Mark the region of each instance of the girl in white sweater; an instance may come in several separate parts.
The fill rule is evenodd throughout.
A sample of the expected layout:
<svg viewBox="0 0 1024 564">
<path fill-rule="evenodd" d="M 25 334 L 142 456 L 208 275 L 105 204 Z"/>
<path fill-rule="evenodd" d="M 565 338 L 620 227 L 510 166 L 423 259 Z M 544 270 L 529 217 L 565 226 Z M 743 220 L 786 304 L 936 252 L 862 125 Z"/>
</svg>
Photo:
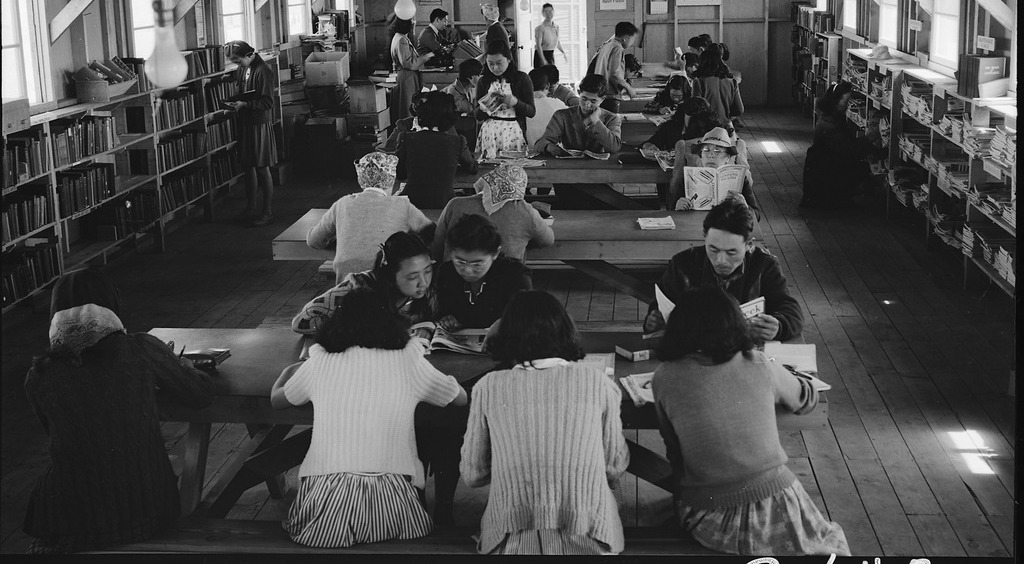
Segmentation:
<svg viewBox="0 0 1024 564">
<path fill-rule="evenodd" d="M 315 408 L 311 446 L 299 470 L 300 486 L 283 526 L 295 543 L 316 547 L 346 547 L 355 544 L 422 537 L 430 533 L 433 525 L 420 500 L 419 492 L 424 486 L 424 470 L 417 456 L 413 412 L 420 401 L 436 405 L 466 405 L 466 392 L 453 377 L 442 374 L 424 358 L 421 345 L 409 339 L 407 322 L 371 291 L 359 289 L 342 296 L 337 309 L 317 333 L 317 343 L 311 347 L 309 360 L 287 367 L 272 388 L 271 403 L 277 410 L 312 402 Z"/>
</svg>

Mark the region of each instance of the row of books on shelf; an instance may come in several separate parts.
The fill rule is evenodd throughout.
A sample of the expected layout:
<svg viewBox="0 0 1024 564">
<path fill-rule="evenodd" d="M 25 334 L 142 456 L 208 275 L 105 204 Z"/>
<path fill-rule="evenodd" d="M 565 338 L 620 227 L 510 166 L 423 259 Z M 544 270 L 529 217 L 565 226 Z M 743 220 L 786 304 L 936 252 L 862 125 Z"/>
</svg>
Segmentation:
<svg viewBox="0 0 1024 564">
<path fill-rule="evenodd" d="M 824 33 L 833 31 L 835 27 L 835 17 L 832 13 L 824 11 L 817 11 L 815 6 L 804 2 L 794 3 L 792 9 L 796 11 L 796 23 L 817 33 Z"/>
<path fill-rule="evenodd" d="M 20 237 L 38 229 L 51 222 L 52 213 L 48 198 L 43 194 L 35 194 L 33 195 L 23 195 L 15 199 L 5 201 L 2 212 L 2 243 L 6 244 Z"/>
<path fill-rule="evenodd" d="M 38 129 L 10 134 L 6 139 L 3 157 L 3 188 L 13 186 L 30 178 L 38 176 L 46 172 L 46 149 L 44 144 L 43 131 Z"/>
<path fill-rule="evenodd" d="M 49 282 L 59 274 L 59 264 L 58 249 L 56 243 L 50 243 L 45 239 L 41 239 L 43 244 L 30 247 L 26 246 L 13 251 L 4 253 L 0 259 L 0 275 L 2 275 L 2 292 L 3 308 L 23 298 L 41 286 Z"/>
<path fill-rule="evenodd" d="M 203 115 L 203 110 L 200 97 L 197 93 L 186 88 L 180 88 L 172 93 L 165 93 L 159 100 L 157 112 L 157 124 L 160 129 L 169 129 L 193 120 Z"/>
<path fill-rule="evenodd" d="M 1014 195 L 1010 187 L 1001 182 L 976 183 L 967 193 L 968 201 L 979 209 L 995 217 L 1005 217 L 1005 210 L 1011 209 L 1010 215 L 1015 216 L 1015 211 Z"/>
<path fill-rule="evenodd" d="M 68 218 L 76 213 L 87 209 L 114 195 L 115 196 L 114 165 L 109 163 L 95 163 L 84 166 L 74 167 L 57 174 L 57 191 L 59 212 L 62 218 Z"/>
<path fill-rule="evenodd" d="M 86 235 L 99 240 L 119 241 L 130 234 L 138 232 L 156 221 L 160 214 L 157 197 L 155 191 L 136 191 L 115 202 L 105 205 L 87 218 L 87 224 L 83 225 L 82 231 Z"/>
<path fill-rule="evenodd" d="M 183 132 L 176 135 L 163 137 L 157 147 L 157 153 L 163 170 L 170 169 L 197 158 L 205 152 L 205 134 L 201 132 Z"/>
<path fill-rule="evenodd" d="M 1011 168 L 1015 165 L 1016 145 L 1016 130 L 1006 125 L 1000 125 L 995 128 L 996 130 L 990 145 L 991 153 L 990 157 L 995 161 L 1006 167 Z"/>
<path fill-rule="evenodd" d="M 962 226 L 961 249 L 965 256 L 979 259 L 991 265 L 1002 278 L 1015 285 L 1014 262 L 1015 264 L 1016 239 L 1001 229 L 988 223 L 967 222 Z"/>
<path fill-rule="evenodd" d="M 216 155 L 212 160 L 210 167 L 214 186 L 219 186 L 230 180 L 240 173 L 237 160 L 231 151 Z"/>
<path fill-rule="evenodd" d="M 847 54 L 843 68 L 843 78 L 852 84 L 858 90 L 865 93 L 867 92 L 868 75 L 868 71 L 866 62 L 860 59 L 854 58 Z"/>
<path fill-rule="evenodd" d="M 229 118 L 209 124 L 207 131 L 210 149 L 211 150 L 227 145 L 235 140 L 235 124 L 234 120 Z"/>
<path fill-rule="evenodd" d="M 220 45 L 216 45 L 206 47 L 186 50 L 182 52 L 188 66 L 188 70 L 187 79 L 191 79 L 198 78 L 205 75 L 224 70 L 225 53 Z"/>
<path fill-rule="evenodd" d="M 165 213 L 174 210 L 210 191 L 210 180 L 205 168 L 195 168 L 165 182 L 160 190 Z"/>
<path fill-rule="evenodd" d="M 234 83 L 230 80 L 223 81 L 207 85 L 205 89 L 206 99 L 208 111 L 211 112 L 218 110 L 221 106 L 220 104 L 227 101 L 233 97 L 235 88 Z"/>
<path fill-rule="evenodd" d="M 923 165 L 924 156 L 930 154 L 931 138 L 929 133 L 923 133 L 905 132 L 900 134 L 898 141 L 898 147 L 904 153 L 906 159 Z"/>
<path fill-rule="evenodd" d="M 64 121 L 51 123 L 51 132 L 53 139 L 55 162 L 56 167 L 65 166 L 89 156 L 109 150 L 115 146 L 116 142 L 113 118 L 106 116 L 88 116 L 78 121 L 70 122 Z"/>
<path fill-rule="evenodd" d="M 908 114 L 929 125 L 933 121 L 932 86 L 926 83 L 908 80 L 906 80 L 901 87 L 901 93 L 904 111 Z"/>
</svg>

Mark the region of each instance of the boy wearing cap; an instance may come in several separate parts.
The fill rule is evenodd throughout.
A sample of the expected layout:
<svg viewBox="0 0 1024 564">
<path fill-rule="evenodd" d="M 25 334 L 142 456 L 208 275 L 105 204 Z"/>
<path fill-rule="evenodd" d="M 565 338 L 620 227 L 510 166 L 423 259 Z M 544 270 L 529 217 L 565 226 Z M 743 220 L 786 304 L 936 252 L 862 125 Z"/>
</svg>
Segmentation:
<svg viewBox="0 0 1024 564">
<path fill-rule="evenodd" d="M 692 145 L 691 153 L 699 157 L 698 166 L 716 168 L 737 163 L 738 152 L 735 142 L 726 129 L 720 127 L 716 127 L 703 136 L 699 142 Z M 668 202 L 668 208 L 676 210 L 690 210 L 693 202 L 682 196 L 685 192 L 685 180 L 684 169 L 686 165 L 686 154 L 679 154 L 686 149 L 686 143 L 681 141 L 676 144 L 676 161 L 669 189 Z M 740 195 L 745 202 L 753 211 L 758 221 L 760 217 L 758 202 L 752 188 L 752 177 L 748 169 Z"/>
</svg>

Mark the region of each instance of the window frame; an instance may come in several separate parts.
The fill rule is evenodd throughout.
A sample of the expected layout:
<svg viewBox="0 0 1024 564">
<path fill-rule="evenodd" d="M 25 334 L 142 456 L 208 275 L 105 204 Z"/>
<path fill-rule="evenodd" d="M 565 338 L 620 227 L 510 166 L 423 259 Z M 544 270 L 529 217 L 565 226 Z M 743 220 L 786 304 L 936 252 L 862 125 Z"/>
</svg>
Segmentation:
<svg viewBox="0 0 1024 564">
<path fill-rule="evenodd" d="M 156 25 L 151 16 L 148 26 L 135 27 L 135 0 L 127 0 L 124 4 L 128 6 L 128 16 L 127 21 L 129 29 L 130 44 L 133 57 L 143 59 L 147 58 L 152 53 L 147 53 L 143 55 L 137 51 L 136 31 L 150 29 L 154 35 L 153 40 L 155 46 L 155 29 Z M 150 11 L 152 2 L 146 2 L 150 7 Z"/>
<path fill-rule="evenodd" d="M 963 2 L 958 0 L 954 3 L 957 7 L 958 11 L 956 21 L 957 46 L 954 55 L 955 59 L 940 58 L 936 60 L 933 46 L 939 44 L 934 35 L 938 27 L 936 22 L 940 16 L 949 16 L 949 13 L 940 13 L 938 6 L 939 2 L 932 2 L 931 25 L 929 32 L 929 37 L 928 60 L 927 67 L 943 74 L 953 77 L 957 69 L 959 62 L 959 53 L 966 52 L 963 43 L 963 21 L 964 9 Z"/>
<path fill-rule="evenodd" d="M 18 37 L 17 42 L 2 48 L 17 48 L 19 52 L 18 58 L 21 68 L 16 77 L 21 83 L 22 97 L 29 99 L 30 108 L 44 105 L 54 102 L 56 98 L 53 82 L 50 78 L 51 66 L 48 39 L 49 28 L 45 12 L 45 3 L 31 0 L 5 0 L 10 2 L 15 11 L 15 27 Z"/>
<path fill-rule="evenodd" d="M 255 7 L 252 0 L 240 0 L 242 8 L 242 12 L 231 12 L 230 16 L 241 14 L 243 23 L 243 37 L 239 39 L 255 46 L 254 40 L 256 36 L 255 25 Z M 220 38 L 220 43 L 226 43 L 230 40 L 225 35 L 224 20 L 225 17 L 223 1 L 216 1 L 217 13 L 217 27 Z M 237 40 L 240 38 L 233 38 L 231 40 Z"/>
<path fill-rule="evenodd" d="M 290 39 L 297 39 L 299 35 L 312 33 L 312 13 L 311 0 L 285 0 L 283 8 L 286 21 L 287 30 L 287 34 Z M 289 12 L 292 8 L 301 5 L 303 8 L 303 18 L 305 23 L 304 30 L 293 34 L 290 24 L 290 16 Z"/>
<path fill-rule="evenodd" d="M 899 0 L 879 0 L 878 3 L 879 8 L 878 13 L 878 36 L 877 40 L 878 44 L 887 46 L 893 49 L 898 49 L 898 45 L 900 33 L 901 17 Z M 894 32 L 892 39 L 884 38 L 882 32 L 886 20 L 885 15 L 888 6 L 894 14 L 894 21 L 892 23 L 892 28 Z"/>
<path fill-rule="evenodd" d="M 857 24 L 859 20 L 859 8 L 858 4 L 859 0 L 843 0 L 841 16 L 842 18 L 842 25 L 841 30 L 846 31 L 850 33 L 857 34 Z M 848 16 L 852 16 L 853 21 L 850 23 Z"/>
</svg>

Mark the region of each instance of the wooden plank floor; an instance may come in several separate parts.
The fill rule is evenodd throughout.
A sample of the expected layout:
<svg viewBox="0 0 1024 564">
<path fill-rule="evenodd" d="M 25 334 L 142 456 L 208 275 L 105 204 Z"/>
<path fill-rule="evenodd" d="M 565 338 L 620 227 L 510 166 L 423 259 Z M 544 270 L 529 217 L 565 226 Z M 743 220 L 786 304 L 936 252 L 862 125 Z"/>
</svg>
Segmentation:
<svg viewBox="0 0 1024 564">
<path fill-rule="evenodd" d="M 793 292 L 806 308 L 805 340 L 818 345 L 820 376 L 831 384 L 829 430 L 784 433 L 782 439 L 792 468 L 820 509 L 843 526 L 854 554 L 896 556 L 1007 556 L 1013 551 L 1014 403 L 1006 394 L 1009 372 L 1015 367 L 1013 301 L 994 287 L 962 290 L 962 259 L 943 245 L 926 248 L 921 217 L 902 209 L 886 220 L 881 195 L 855 210 L 828 212 L 798 208 L 803 157 L 810 141 L 810 121 L 789 110 L 752 110 L 739 134 L 747 141 L 763 221 L 772 228 L 764 243 L 781 260 Z M 246 229 L 221 221 L 210 224 L 196 222 L 170 236 L 163 255 L 144 250 L 117 261 L 109 267 L 121 290 L 128 329 L 141 332 L 155 326 L 251 327 L 288 318 L 328 282 L 316 274 L 317 263 L 271 261 L 270 240 L 310 207 L 327 207 L 352 181 L 295 182 L 279 190 L 274 208 L 279 221 L 269 227 Z M 45 434 L 25 402 L 22 382 L 32 356 L 46 347 L 46 304 L 36 312 L 22 307 L 4 317 L 0 553 L 22 552 L 29 542 L 20 529 L 30 489 L 47 462 Z M 639 324 L 647 306 L 575 272 L 537 271 L 534 283 L 559 298 L 577 322 Z M 631 477 L 617 493 L 625 526 L 659 525 L 672 516 L 671 496 L 649 484 Z M 245 493 L 228 517 L 279 521 L 285 516 L 298 479 L 294 469 L 286 475 L 289 490 L 284 499 L 271 499 L 264 485 Z M 207 485 L 212 484 L 227 458 L 249 439 L 243 426 L 223 425 L 213 427 Z M 462 484 L 457 493 L 457 526 L 477 524 L 486 503 L 486 489 L 471 490 Z M 183 424 L 164 424 L 163 431 L 172 464 L 179 465 Z M 631 438 L 656 451 L 665 449 L 657 431 L 630 431 Z M 218 205 L 219 217 L 230 217 L 242 207 L 236 197 Z M 628 193 L 648 193 L 650 187 L 628 186 Z"/>
</svg>

